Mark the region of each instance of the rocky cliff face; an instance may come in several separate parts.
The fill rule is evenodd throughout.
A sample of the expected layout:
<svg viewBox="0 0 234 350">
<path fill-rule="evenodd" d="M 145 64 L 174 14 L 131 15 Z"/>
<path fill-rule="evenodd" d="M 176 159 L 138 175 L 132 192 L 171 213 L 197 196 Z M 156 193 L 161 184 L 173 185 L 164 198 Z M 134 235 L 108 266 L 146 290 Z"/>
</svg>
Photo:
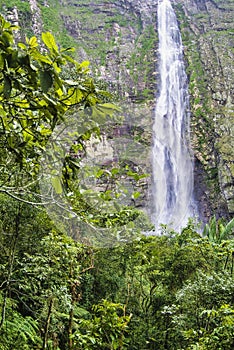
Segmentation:
<svg viewBox="0 0 234 350">
<path fill-rule="evenodd" d="M 93 73 L 98 77 L 100 84 L 111 88 L 116 94 L 125 111 L 127 124 L 126 129 L 136 139 L 148 149 L 148 156 L 144 155 L 142 163 L 150 164 L 150 149 L 153 112 L 157 87 L 157 25 L 156 20 L 157 0 L 91 0 L 33 0 L 17 1 L 9 0 L 7 4 L 0 0 L 1 10 L 20 23 L 23 29 L 20 35 L 30 35 L 35 25 L 38 30 L 51 30 L 63 46 L 76 46 L 79 60 L 90 59 Z M 234 214 L 233 165 L 233 81 L 233 30 L 232 26 L 234 5 L 232 0 L 174 0 L 173 5 L 177 13 L 183 38 L 185 58 L 187 63 L 187 72 L 190 83 L 191 105 L 192 114 L 191 118 L 192 140 L 195 157 L 195 192 L 200 205 L 200 212 L 203 217 L 208 218 L 214 213 L 226 216 Z"/>
<path fill-rule="evenodd" d="M 234 106 L 233 89 L 234 81 L 233 60 L 234 56 L 233 49 L 234 44 L 233 31 L 234 5 L 233 1 L 227 0 L 189 0 L 185 2 L 181 0 L 177 0 L 174 5 L 177 9 L 184 40 L 185 50 L 188 66 L 188 73 L 190 81 L 192 116 L 192 137 L 196 160 L 196 188 L 202 202 L 209 204 L 204 215 L 209 216 L 214 209 L 219 215 L 224 215 L 228 211 L 232 216 L 234 212 L 234 187 L 233 183 L 234 173 L 233 161 L 234 151 Z"/>
</svg>

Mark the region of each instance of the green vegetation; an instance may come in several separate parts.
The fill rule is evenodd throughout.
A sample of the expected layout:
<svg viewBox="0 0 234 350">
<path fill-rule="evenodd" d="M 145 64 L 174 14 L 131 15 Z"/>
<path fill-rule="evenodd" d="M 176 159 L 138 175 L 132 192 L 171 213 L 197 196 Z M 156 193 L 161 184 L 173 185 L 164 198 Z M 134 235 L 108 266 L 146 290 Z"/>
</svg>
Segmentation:
<svg viewBox="0 0 234 350">
<path fill-rule="evenodd" d="M 131 78 L 136 86 L 140 80 L 144 85 L 144 89 L 140 89 L 137 91 L 135 91 L 136 95 L 136 99 L 140 102 L 147 100 L 153 100 L 155 92 L 152 87 L 155 83 L 155 78 L 154 74 L 156 65 L 151 64 L 155 61 L 154 56 L 157 40 L 157 36 L 154 26 L 150 25 L 143 29 L 145 30 L 136 38 L 134 49 L 125 66 L 129 69 Z"/>
<path fill-rule="evenodd" d="M 120 109 L 109 102 L 110 94 L 100 88 L 90 76 L 87 61 L 78 63 L 73 57 L 70 49 L 60 49 L 50 32 L 42 33 L 43 50 L 41 50 L 36 37 L 27 38 L 26 43 L 15 44 L 13 35 L 15 27 L 0 17 L 0 162 L 1 166 L 0 189 L 0 350 L 91 350 L 95 349 L 104 350 L 195 350 L 233 350 L 234 329 L 233 282 L 234 264 L 233 221 L 227 222 L 213 218 L 204 229 L 202 238 L 197 232 L 197 227 L 191 222 L 178 233 L 162 227 L 162 236 L 143 236 L 138 228 L 147 231 L 146 219 L 135 209 L 129 206 L 116 206 L 114 200 L 123 190 L 118 185 L 122 178 L 137 182 L 146 176 L 126 162 L 107 168 L 84 169 L 82 156 L 91 137 L 101 138 L 103 121 L 109 120 L 120 123 L 116 117 Z M 54 145 L 50 137 L 57 126 L 64 127 L 71 120 L 76 143 L 69 144 L 69 152 L 64 157 L 62 172 L 56 173 L 56 164 L 62 150 L 57 145 L 48 155 L 51 161 L 50 175 L 47 179 L 51 184 L 46 200 L 56 201 L 61 193 L 68 196 L 74 212 L 89 226 L 105 228 L 106 240 L 118 237 L 118 245 L 105 248 L 89 245 L 88 232 L 84 243 L 78 242 L 69 236 L 62 226 L 56 225 L 56 217 L 50 217 L 42 205 L 39 188 L 40 161 L 48 144 Z M 108 185 L 104 191 L 87 191 L 92 200 L 88 201 L 84 194 L 86 189 L 81 187 L 80 179 L 85 170 L 100 185 Z M 143 52 L 153 45 L 151 39 L 143 43 Z M 140 128 L 135 136 L 140 137 Z"/>
<path fill-rule="evenodd" d="M 232 84 L 234 76 L 232 67 L 233 55 L 233 15 L 234 5 L 233 1 L 223 0 L 216 0 L 209 6 L 196 1 L 197 8 L 186 4 L 180 0 L 175 6 L 182 34 L 190 88 L 191 118 L 191 132 L 193 148 L 199 169 L 204 173 L 202 183 L 207 188 L 209 207 L 211 208 L 210 215 L 214 212 L 223 214 L 227 209 L 232 216 L 234 207 L 232 182 L 233 174 L 233 137 L 233 115 Z"/>
<path fill-rule="evenodd" d="M 41 200 L 59 207 L 64 205 L 60 204 L 59 199 L 55 200 L 53 190 L 58 195 L 69 195 L 70 203 L 78 216 L 84 221 L 99 227 L 109 227 L 126 224 L 140 214 L 134 209 L 108 204 L 109 199 L 117 197 L 113 182 L 123 175 L 119 170 L 121 163 L 113 166 L 116 170 L 109 169 L 110 175 L 103 184 L 103 190 L 100 195 L 95 195 L 95 191 L 82 185 L 82 178 L 91 174 L 99 180 L 101 176 L 98 168 L 81 167 L 82 158 L 75 155 L 86 151 L 86 144 L 91 137 L 100 138 L 101 128 L 107 121 L 118 122 L 115 118 L 119 112 L 119 108 L 108 101 L 111 96 L 108 92 L 99 89 L 89 75 L 88 62 L 78 63 L 68 54 L 72 49 L 59 49 L 51 33 L 42 33 L 42 40 L 46 48 L 41 53 L 36 36 L 26 40 L 26 44 L 20 42 L 15 46 L 12 33 L 15 28 L 1 17 L 0 69 L 1 85 L 0 107 L 1 117 L 1 163 L 0 192 L 29 204 L 41 205 Z M 59 145 L 50 137 L 57 126 L 72 127 L 64 142 L 70 146 L 70 151 L 64 155 L 64 144 Z M 46 192 L 43 200 L 39 192 L 38 183 L 46 175 L 46 187 L 49 183 L 53 186 Z M 137 182 L 142 178 L 129 165 L 125 170 L 125 177 Z M 42 157 L 44 165 L 47 161 L 47 168 L 40 173 L 40 161 Z M 69 68 L 69 80 L 65 77 Z M 60 170 L 57 164 L 63 160 Z M 108 188 L 108 182 L 112 183 L 112 189 Z"/>
<path fill-rule="evenodd" d="M 196 129 L 194 130 L 198 139 L 199 147 L 203 147 L 205 144 L 206 135 L 211 132 L 214 127 L 212 124 L 212 118 L 210 118 L 210 113 L 212 113 L 211 106 L 210 108 L 211 102 L 209 93 L 207 90 L 207 84 L 206 75 L 204 71 L 204 67 L 202 63 L 200 50 L 199 43 L 194 33 L 189 29 L 189 25 L 188 20 L 185 15 L 181 6 L 177 4 L 177 15 L 180 22 L 180 28 L 181 30 L 183 43 L 185 47 L 185 57 L 187 61 L 187 73 L 189 80 L 189 89 L 191 101 L 192 114 L 193 114 L 192 122 L 196 123 Z M 204 156 L 206 151 L 200 148 L 199 148 Z M 203 18 L 203 13 L 198 15 Z"/>
<path fill-rule="evenodd" d="M 62 20 L 60 10 L 60 6 L 59 1 L 53 0 L 49 0 L 48 2 L 48 6 L 44 6 L 44 1 L 39 2 L 39 6 L 41 13 L 43 28 L 46 31 L 51 31 L 56 38 L 59 43 L 62 47 L 75 47 L 77 46 L 76 41 L 67 31 Z"/>
<path fill-rule="evenodd" d="M 150 25 L 143 27 L 138 15 L 127 10 L 120 10 L 115 1 L 110 1 L 106 4 L 99 0 L 95 0 L 91 5 L 88 0 L 83 0 L 76 6 L 67 1 L 60 2 L 55 2 L 48 0 L 49 7 L 41 6 L 41 10 L 45 29 L 50 30 L 63 45 L 72 45 L 76 47 L 78 52 L 85 53 L 90 58 L 93 71 L 98 75 L 101 74 L 101 68 L 105 67 L 107 76 L 110 79 L 109 84 L 113 87 L 113 91 L 117 91 L 122 99 L 125 92 L 129 92 L 129 84 L 134 86 L 131 88 L 131 96 L 138 101 L 152 100 L 154 97 L 154 90 L 155 78 L 153 72 L 155 68 L 154 61 L 155 42 L 157 39 L 154 26 Z M 73 42 L 68 40 L 72 36 Z M 119 69 L 113 68 L 116 64 Z"/>
<path fill-rule="evenodd" d="M 52 35 L 48 32 L 42 34 L 42 39 L 47 50 L 41 54 L 36 36 L 26 40 L 26 44 L 22 43 L 14 44 L 13 35 L 15 28 L 1 17 L 0 68 L 1 88 L 0 105 L 1 117 L 1 146 L 2 150 L 1 157 L 1 166 L 19 173 L 25 170 L 28 176 L 33 177 L 37 172 L 37 163 L 46 142 L 54 129 L 64 118 L 65 113 L 75 107 L 82 112 L 85 107 L 93 107 L 108 95 L 105 91 L 97 90 L 88 73 L 89 62 L 78 63 L 68 54 L 71 49 L 59 49 Z M 111 115 L 112 104 L 106 104 L 92 110 L 93 115 L 99 113 L 106 113 L 101 108 L 106 108 Z M 60 73 L 65 71 L 67 65 L 73 73 L 77 80 L 69 80 Z M 1 181 L 4 185 L 4 172 L 2 172 Z M 13 188 L 16 185 L 11 176 Z"/>
<path fill-rule="evenodd" d="M 1 285 L 0 312 L 0 331 L 1 349 L 54 349 L 59 350 L 82 349 L 86 350 L 97 349 L 136 349 L 140 350 L 189 349 L 205 349 L 216 350 L 219 343 L 226 350 L 231 350 L 233 346 L 233 324 L 234 320 L 233 297 L 233 266 L 233 231 L 219 243 L 214 242 L 211 236 L 201 238 L 191 223 L 179 234 L 165 231 L 164 236 L 140 237 L 130 243 L 107 249 L 87 247 L 56 231 L 44 212 L 26 204 L 7 199 L 3 194 L 0 201 L 1 221 L 1 248 L 0 275 Z"/>
<path fill-rule="evenodd" d="M 30 6 L 28 1 L 26 0 L 10 0 L 8 1 L 0 1 L 0 5 L 3 6 L 4 6 L 8 9 L 14 9 L 12 8 L 16 7 L 18 8 L 20 12 L 24 13 L 25 12 L 30 12 Z"/>
<path fill-rule="evenodd" d="M 31 28 L 32 26 L 32 16 L 29 3 L 27 0 L 22 1 L 18 0 L 14 0 L 4 1 L 0 0 L 0 13 L 5 14 L 3 15 L 8 15 L 12 14 L 13 9 L 17 9 L 21 30 L 21 36 L 24 37 L 24 35 L 31 36 L 33 36 L 33 32 Z"/>
</svg>

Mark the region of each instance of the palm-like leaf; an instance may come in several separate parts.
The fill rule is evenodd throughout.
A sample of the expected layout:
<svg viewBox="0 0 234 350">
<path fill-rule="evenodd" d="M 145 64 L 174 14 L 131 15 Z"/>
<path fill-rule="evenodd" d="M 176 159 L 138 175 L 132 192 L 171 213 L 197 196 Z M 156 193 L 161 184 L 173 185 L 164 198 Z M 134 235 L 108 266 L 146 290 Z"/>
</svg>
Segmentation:
<svg viewBox="0 0 234 350">
<path fill-rule="evenodd" d="M 221 243 L 222 240 L 229 239 L 229 238 L 233 232 L 234 228 L 234 218 L 225 225 L 222 218 L 217 221 L 215 216 L 213 216 L 210 220 L 209 224 L 206 224 L 203 230 L 203 236 L 208 238 L 211 242 L 217 243 Z"/>
</svg>

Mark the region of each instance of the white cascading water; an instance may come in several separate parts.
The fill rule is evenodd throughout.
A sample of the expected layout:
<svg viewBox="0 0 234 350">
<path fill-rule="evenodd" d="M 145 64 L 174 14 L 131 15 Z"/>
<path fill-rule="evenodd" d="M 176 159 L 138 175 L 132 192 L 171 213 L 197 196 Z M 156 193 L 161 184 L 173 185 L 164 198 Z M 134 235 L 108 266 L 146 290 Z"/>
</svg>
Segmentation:
<svg viewBox="0 0 234 350">
<path fill-rule="evenodd" d="M 189 150 L 189 98 L 187 80 L 183 58 L 183 49 L 181 37 L 175 13 L 169 0 L 159 0 L 158 7 L 158 19 L 159 53 L 160 58 L 159 67 L 159 73 L 160 79 L 159 94 L 156 105 L 154 128 L 153 161 L 153 188 L 154 206 L 152 219 L 156 227 L 160 224 L 166 224 L 175 229 L 179 228 L 187 223 L 189 217 L 193 215 L 192 205 L 193 183 L 193 162 Z"/>
</svg>

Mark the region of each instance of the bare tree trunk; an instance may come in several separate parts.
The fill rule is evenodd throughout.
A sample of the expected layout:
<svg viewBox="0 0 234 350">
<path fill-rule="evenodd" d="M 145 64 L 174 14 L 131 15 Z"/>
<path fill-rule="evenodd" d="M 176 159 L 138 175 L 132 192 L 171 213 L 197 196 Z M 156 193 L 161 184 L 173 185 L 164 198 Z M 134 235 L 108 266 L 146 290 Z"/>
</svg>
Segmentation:
<svg viewBox="0 0 234 350">
<path fill-rule="evenodd" d="M 43 341 L 42 350 L 45 350 L 47 347 L 48 334 L 49 330 L 50 323 L 52 312 L 53 305 L 54 301 L 52 297 L 49 304 L 49 305 L 47 317 L 44 330 L 44 334 Z"/>
<path fill-rule="evenodd" d="M 71 337 L 72 335 L 73 322 L 74 312 L 74 305 L 73 307 L 74 302 L 72 302 L 72 307 L 69 314 L 69 318 L 68 333 L 68 349 L 71 350 L 73 346 L 73 342 Z"/>
<path fill-rule="evenodd" d="M 11 243 L 11 250 L 9 255 L 8 274 L 6 281 L 3 282 L 1 286 L 5 285 L 6 284 L 2 309 L 0 325 L 0 329 L 1 329 L 5 321 L 6 313 L 6 309 L 7 299 L 9 295 L 11 278 L 13 270 L 15 256 L 16 248 L 17 243 L 19 235 L 20 220 L 21 208 L 21 204 L 19 204 L 18 211 L 16 216 L 15 225 L 15 232 L 12 238 Z"/>
</svg>

